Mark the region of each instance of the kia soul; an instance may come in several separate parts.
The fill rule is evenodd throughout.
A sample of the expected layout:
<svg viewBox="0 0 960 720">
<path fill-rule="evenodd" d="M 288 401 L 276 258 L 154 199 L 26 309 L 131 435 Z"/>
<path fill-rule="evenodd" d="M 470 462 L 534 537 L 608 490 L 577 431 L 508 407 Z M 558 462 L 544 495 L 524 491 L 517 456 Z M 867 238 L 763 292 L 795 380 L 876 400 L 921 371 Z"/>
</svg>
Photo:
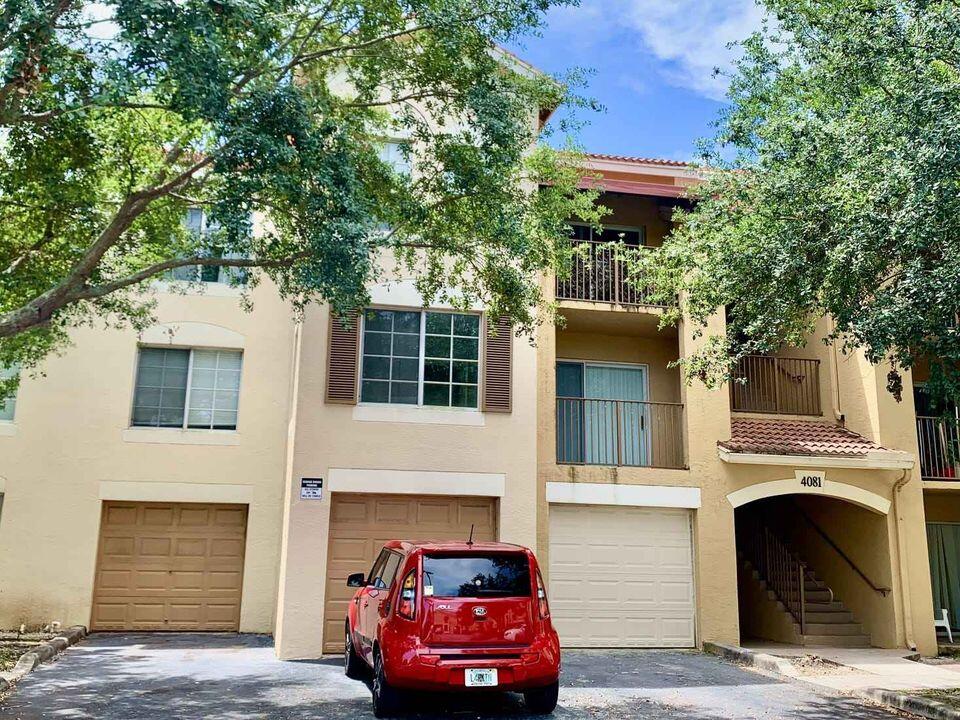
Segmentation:
<svg viewBox="0 0 960 720">
<path fill-rule="evenodd" d="M 389 541 L 385 544 L 368 575 L 359 572 L 349 576 L 347 584 L 358 589 L 349 604 L 345 627 L 345 670 L 348 677 L 359 678 L 372 671 L 372 700 L 375 717 L 389 717 L 400 708 L 404 691 L 522 691 L 527 709 L 536 714 L 552 713 L 557 703 L 560 667 L 559 639 L 551 623 L 549 606 L 542 578 L 534 553 L 521 546 L 499 543 Z"/>
</svg>

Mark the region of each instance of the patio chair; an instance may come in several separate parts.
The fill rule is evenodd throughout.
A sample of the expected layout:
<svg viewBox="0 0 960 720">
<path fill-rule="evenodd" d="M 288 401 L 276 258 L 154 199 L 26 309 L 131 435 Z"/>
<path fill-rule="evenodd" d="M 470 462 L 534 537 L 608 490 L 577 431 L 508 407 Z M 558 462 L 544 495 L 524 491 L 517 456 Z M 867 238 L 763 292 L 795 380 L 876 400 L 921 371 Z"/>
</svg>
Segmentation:
<svg viewBox="0 0 960 720">
<path fill-rule="evenodd" d="M 948 613 L 947 609 L 942 609 L 941 619 L 937 620 L 935 618 L 935 630 L 944 630 L 946 633 L 950 643 L 953 644 L 953 638 Z"/>
</svg>

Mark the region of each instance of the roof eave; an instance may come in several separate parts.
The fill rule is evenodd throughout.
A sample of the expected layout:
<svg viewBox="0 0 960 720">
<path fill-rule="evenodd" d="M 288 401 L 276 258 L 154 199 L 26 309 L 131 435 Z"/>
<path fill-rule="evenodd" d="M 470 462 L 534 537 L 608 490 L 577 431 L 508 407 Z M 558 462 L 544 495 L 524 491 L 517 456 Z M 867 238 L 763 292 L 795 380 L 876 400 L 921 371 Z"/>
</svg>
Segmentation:
<svg viewBox="0 0 960 720">
<path fill-rule="evenodd" d="M 886 450 L 878 450 L 856 455 L 844 455 L 812 454 L 808 455 L 744 452 L 734 452 L 718 444 L 718 456 L 725 462 L 732 464 L 790 466 L 797 467 L 840 468 L 882 470 L 913 469 L 916 460 L 910 453 Z"/>
</svg>

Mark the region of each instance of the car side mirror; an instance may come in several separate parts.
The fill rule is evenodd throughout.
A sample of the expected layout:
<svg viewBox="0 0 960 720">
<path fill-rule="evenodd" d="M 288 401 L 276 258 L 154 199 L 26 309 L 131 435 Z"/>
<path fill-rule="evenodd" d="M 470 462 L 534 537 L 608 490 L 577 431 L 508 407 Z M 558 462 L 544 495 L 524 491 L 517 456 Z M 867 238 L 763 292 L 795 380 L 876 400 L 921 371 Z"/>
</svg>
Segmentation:
<svg viewBox="0 0 960 720">
<path fill-rule="evenodd" d="M 352 587 L 361 588 L 366 586 L 365 573 L 353 573 L 348 576 L 347 581 L 347 586 Z"/>
</svg>

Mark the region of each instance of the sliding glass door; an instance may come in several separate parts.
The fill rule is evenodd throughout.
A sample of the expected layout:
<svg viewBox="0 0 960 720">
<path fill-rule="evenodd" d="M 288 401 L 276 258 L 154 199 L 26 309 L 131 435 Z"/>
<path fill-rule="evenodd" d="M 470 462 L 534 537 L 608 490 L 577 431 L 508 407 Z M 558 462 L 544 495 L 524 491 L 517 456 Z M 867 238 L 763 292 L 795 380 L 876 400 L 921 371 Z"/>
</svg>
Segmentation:
<svg viewBox="0 0 960 720">
<path fill-rule="evenodd" d="M 642 466 L 650 464 L 648 430 L 650 426 L 649 409 L 645 402 L 647 398 L 646 366 L 604 363 L 570 362 L 557 363 L 558 429 L 558 461 L 563 462 L 608 465 Z"/>
</svg>

